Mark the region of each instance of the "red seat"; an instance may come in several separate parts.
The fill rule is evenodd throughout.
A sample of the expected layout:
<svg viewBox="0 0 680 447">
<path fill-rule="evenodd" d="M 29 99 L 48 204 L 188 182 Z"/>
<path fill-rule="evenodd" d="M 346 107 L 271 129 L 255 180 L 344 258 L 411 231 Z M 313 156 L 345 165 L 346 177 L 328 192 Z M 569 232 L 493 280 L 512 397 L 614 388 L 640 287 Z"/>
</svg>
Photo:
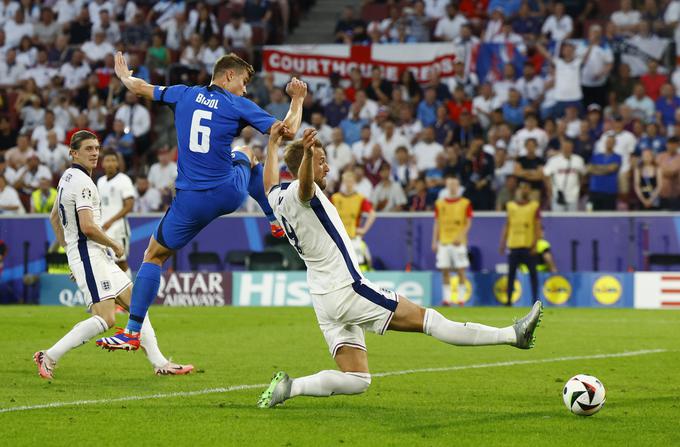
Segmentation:
<svg viewBox="0 0 680 447">
<path fill-rule="evenodd" d="M 367 22 L 376 21 L 380 21 L 388 17 L 389 13 L 389 5 L 382 3 L 368 3 L 363 6 L 361 14 L 362 19 Z"/>
</svg>

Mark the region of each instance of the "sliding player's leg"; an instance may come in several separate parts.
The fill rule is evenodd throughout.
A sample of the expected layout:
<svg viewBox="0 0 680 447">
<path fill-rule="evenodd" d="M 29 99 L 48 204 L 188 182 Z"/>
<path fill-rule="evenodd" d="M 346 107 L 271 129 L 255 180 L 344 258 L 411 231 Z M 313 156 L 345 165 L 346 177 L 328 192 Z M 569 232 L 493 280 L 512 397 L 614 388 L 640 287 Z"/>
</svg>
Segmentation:
<svg viewBox="0 0 680 447">
<path fill-rule="evenodd" d="M 449 320 L 432 308 L 426 309 L 417 305 L 404 297 L 400 296 L 399 303 L 388 329 L 399 331 L 422 332 L 448 344 L 463 346 L 474 346 L 507 344 L 523 349 L 528 349 L 533 347 L 534 338 L 533 334 L 539 322 L 542 311 L 542 307 L 540 302 L 535 303 L 530 312 L 524 317 L 518 320 L 511 326 L 500 328 L 470 322 L 462 323 Z"/>
</svg>

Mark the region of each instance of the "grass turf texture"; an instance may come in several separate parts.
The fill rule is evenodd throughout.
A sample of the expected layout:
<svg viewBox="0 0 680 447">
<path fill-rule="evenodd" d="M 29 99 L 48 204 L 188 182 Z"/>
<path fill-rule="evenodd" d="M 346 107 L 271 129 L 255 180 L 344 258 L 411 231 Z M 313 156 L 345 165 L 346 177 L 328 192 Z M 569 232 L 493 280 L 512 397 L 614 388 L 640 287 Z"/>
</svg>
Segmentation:
<svg viewBox="0 0 680 447">
<path fill-rule="evenodd" d="M 537 348 L 526 352 L 509 347 L 452 347 L 420 334 L 389 333 L 385 336 L 366 335 L 372 373 L 478 364 L 663 349 L 667 352 L 625 357 L 565 361 L 377 377 L 365 395 L 293 399 L 283 406 L 267 410 L 254 407 L 263 387 L 220 393 L 0 413 L 0 445 L 82 445 L 100 443 L 122 445 L 194 445 L 293 446 L 372 445 L 376 446 L 509 445 L 679 445 L 680 439 L 677 423 L 680 407 L 678 340 L 680 336 L 680 312 L 603 309 L 547 309 L 537 335 Z M 273 373 L 282 368 L 294 377 L 334 368 L 311 308 L 152 308 L 151 315 L 163 352 L 180 362 L 192 362 L 200 372 L 184 377 L 156 377 L 142 352 L 104 352 L 91 342 L 62 358 L 51 383 L 38 378 L 32 357 L 35 350 L 47 348 L 86 315 L 81 308 L 0 306 L 0 323 L 6 340 L 1 345 L 0 408 L 94 399 L 108 399 L 268 383 Z M 578 373 L 595 374 L 607 387 L 607 402 L 601 412 L 590 418 L 572 416 L 563 405 L 561 393 L 565 380 Z M 450 319 L 503 326 L 528 309 L 466 308 L 440 310 Z"/>
</svg>

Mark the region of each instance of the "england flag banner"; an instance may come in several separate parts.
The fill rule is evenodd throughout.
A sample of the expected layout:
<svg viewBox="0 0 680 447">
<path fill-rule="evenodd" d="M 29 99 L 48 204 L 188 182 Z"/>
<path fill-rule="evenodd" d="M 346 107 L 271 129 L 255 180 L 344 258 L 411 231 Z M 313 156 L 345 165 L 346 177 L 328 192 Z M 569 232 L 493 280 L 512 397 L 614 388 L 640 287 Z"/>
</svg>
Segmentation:
<svg viewBox="0 0 680 447">
<path fill-rule="evenodd" d="M 370 78 L 372 68 L 377 65 L 383 69 L 383 78 L 391 82 L 397 82 L 405 69 L 411 70 L 419 83 L 427 82 L 433 69 L 439 73 L 443 80 L 453 76 L 455 59 L 459 50 L 450 43 L 425 43 L 423 44 L 382 44 L 367 46 L 356 46 L 332 44 L 320 45 L 300 45 L 266 46 L 263 53 L 263 71 L 274 73 L 276 84 L 286 83 L 292 74 L 302 77 L 314 90 L 318 84 L 327 84 L 329 76 L 334 72 L 339 74 L 341 79 L 350 80 L 350 72 L 357 67 L 365 79 Z"/>
</svg>

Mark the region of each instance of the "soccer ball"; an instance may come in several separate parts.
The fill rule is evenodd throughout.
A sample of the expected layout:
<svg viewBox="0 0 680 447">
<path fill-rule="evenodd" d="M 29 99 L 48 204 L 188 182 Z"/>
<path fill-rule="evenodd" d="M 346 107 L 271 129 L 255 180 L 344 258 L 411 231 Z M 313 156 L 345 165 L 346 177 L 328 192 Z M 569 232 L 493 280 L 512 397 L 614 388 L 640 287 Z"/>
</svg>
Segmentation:
<svg viewBox="0 0 680 447">
<path fill-rule="evenodd" d="M 606 401 L 605 394 L 605 387 L 596 377 L 584 374 L 579 374 L 569 379 L 565 385 L 563 391 L 563 399 L 566 406 L 572 413 L 581 416 L 589 416 L 598 412 L 602 407 Z"/>
</svg>

